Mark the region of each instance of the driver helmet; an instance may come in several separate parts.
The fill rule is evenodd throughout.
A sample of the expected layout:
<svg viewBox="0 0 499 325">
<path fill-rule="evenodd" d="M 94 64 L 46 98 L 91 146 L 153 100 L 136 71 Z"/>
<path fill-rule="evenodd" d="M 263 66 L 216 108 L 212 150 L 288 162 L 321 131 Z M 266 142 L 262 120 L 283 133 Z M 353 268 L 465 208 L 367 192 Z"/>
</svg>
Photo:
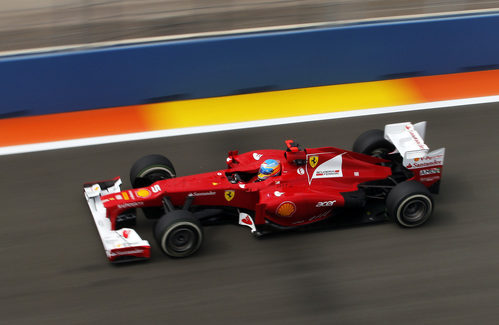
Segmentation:
<svg viewBox="0 0 499 325">
<path fill-rule="evenodd" d="M 261 165 L 258 175 L 258 180 L 264 180 L 270 177 L 273 177 L 279 175 L 281 171 L 281 165 L 279 161 L 274 159 L 266 159 Z"/>
</svg>

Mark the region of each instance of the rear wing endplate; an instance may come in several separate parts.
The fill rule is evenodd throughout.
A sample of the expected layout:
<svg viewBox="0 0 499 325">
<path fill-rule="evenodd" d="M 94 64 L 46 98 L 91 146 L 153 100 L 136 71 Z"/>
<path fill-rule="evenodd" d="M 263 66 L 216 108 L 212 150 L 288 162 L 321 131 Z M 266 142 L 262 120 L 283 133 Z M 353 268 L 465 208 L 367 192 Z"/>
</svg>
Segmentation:
<svg viewBox="0 0 499 325">
<path fill-rule="evenodd" d="M 384 135 L 385 139 L 392 143 L 395 147 L 397 152 L 403 157 L 403 165 L 410 169 L 423 168 L 443 165 L 445 152 L 445 148 L 441 148 L 430 152 L 428 147 L 424 142 L 426 127 L 426 122 L 425 121 L 414 124 L 407 122 L 385 125 Z"/>
</svg>

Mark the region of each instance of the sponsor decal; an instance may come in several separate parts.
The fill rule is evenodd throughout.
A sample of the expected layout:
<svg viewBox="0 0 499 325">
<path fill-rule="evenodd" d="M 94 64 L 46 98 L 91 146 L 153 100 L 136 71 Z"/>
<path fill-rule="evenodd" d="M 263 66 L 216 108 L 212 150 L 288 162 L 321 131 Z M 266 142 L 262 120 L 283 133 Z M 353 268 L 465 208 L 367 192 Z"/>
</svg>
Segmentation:
<svg viewBox="0 0 499 325">
<path fill-rule="evenodd" d="M 437 167 L 438 168 L 433 168 L 420 170 L 420 176 L 424 176 L 428 175 L 439 174 L 441 173 L 441 169 Z"/>
<path fill-rule="evenodd" d="M 309 159 L 309 163 L 312 168 L 315 168 L 317 166 L 319 159 L 320 158 L 316 155 L 312 156 L 310 156 Z"/>
<path fill-rule="evenodd" d="M 214 191 L 210 191 L 208 192 L 193 192 L 188 195 L 191 196 L 196 196 L 194 197 L 201 196 L 211 196 L 216 194 L 216 192 Z"/>
<path fill-rule="evenodd" d="M 217 172 L 217 175 L 220 176 L 223 174 L 221 172 Z"/>
<path fill-rule="evenodd" d="M 111 251 L 110 254 L 111 257 L 118 256 L 120 256 L 132 254 L 140 254 L 144 253 L 144 249 L 133 248 L 129 250 L 121 250 Z"/>
<path fill-rule="evenodd" d="M 264 154 L 253 153 L 253 158 L 258 161 L 259 160 L 260 160 L 263 155 Z"/>
<path fill-rule="evenodd" d="M 439 166 L 443 165 L 443 161 L 438 159 L 434 159 L 434 160 L 422 162 L 414 162 L 413 164 L 409 164 L 408 163 L 407 168 L 412 169 L 427 168 L 425 167 Z"/>
<path fill-rule="evenodd" d="M 416 133 L 412 125 L 406 125 L 405 127 L 408 132 L 419 148 L 423 150 L 427 148 L 420 138 Z"/>
<path fill-rule="evenodd" d="M 123 197 L 121 195 L 117 195 L 114 197 L 118 200 L 123 200 Z"/>
<path fill-rule="evenodd" d="M 279 197 L 283 195 L 285 193 L 283 192 L 275 191 L 274 194 L 276 197 Z"/>
<path fill-rule="evenodd" d="M 157 193 L 161 191 L 161 187 L 157 184 L 153 186 L 152 185 L 151 189 L 153 193 Z"/>
<path fill-rule="evenodd" d="M 122 231 L 122 234 L 124 238 L 128 238 L 130 233 L 130 230 L 126 230 L 126 229 Z"/>
<path fill-rule="evenodd" d="M 127 193 L 125 192 L 121 192 L 122 196 L 125 200 L 129 200 L 130 199 Z"/>
<path fill-rule="evenodd" d="M 301 167 L 297 169 L 297 174 L 300 175 L 304 175 L 305 173 L 305 172 L 304 168 Z"/>
<path fill-rule="evenodd" d="M 332 207 L 336 201 L 337 200 L 332 200 L 334 201 L 325 201 L 317 202 L 316 206 L 315 206 L 316 208 L 325 207 Z"/>
<path fill-rule="evenodd" d="M 431 182 L 436 181 L 442 178 L 438 175 L 433 175 L 435 176 L 424 177 L 420 179 L 423 182 Z"/>
<path fill-rule="evenodd" d="M 144 203 L 142 202 L 129 202 L 131 203 L 126 203 L 118 205 L 118 208 L 129 208 L 138 207 L 144 205 Z"/>
<path fill-rule="evenodd" d="M 246 184 L 240 183 L 238 184 L 240 188 L 244 189 L 246 186 Z"/>
<path fill-rule="evenodd" d="M 253 222 L 249 216 L 247 216 L 241 220 L 241 222 L 247 225 L 253 225 Z"/>
<path fill-rule="evenodd" d="M 354 176 L 358 177 L 360 175 L 358 171 L 355 171 L 354 174 Z"/>
<path fill-rule="evenodd" d="M 213 182 L 212 184 L 213 186 L 217 186 L 220 184 L 216 182 Z"/>
<path fill-rule="evenodd" d="M 325 211 L 318 215 L 312 217 L 308 219 L 308 221 L 312 221 L 321 219 L 327 216 L 331 211 L 332 210 L 327 210 L 329 211 Z"/>
<path fill-rule="evenodd" d="M 415 163 L 416 162 L 421 161 L 430 161 L 436 159 L 443 159 L 444 155 L 443 154 L 439 154 L 439 155 L 430 156 L 430 155 L 420 158 L 414 158 Z"/>
<path fill-rule="evenodd" d="M 132 200 L 136 199 L 135 198 L 135 197 L 132 191 L 128 191 L 128 193 Z"/>
<path fill-rule="evenodd" d="M 428 167 L 442 166 L 444 162 L 445 149 L 441 148 L 434 151 L 430 153 L 426 156 L 421 158 L 416 158 L 407 160 L 404 160 L 404 164 L 407 168 L 412 169 L 428 169 Z"/>
<path fill-rule="evenodd" d="M 96 185 L 93 185 L 92 190 L 97 192 L 101 190 L 100 186 L 98 184 L 94 184 Z"/>
<path fill-rule="evenodd" d="M 317 166 L 314 170 L 312 175 L 310 176 L 308 169 L 306 174 L 309 175 L 309 184 L 313 179 L 322 178 L 330 178 L 343 177 L 342 166 L 342 157 L 343 153 L 332 158 Z"/>
<path fill-rule="evenodd" d="M 231 201 L 234 197 L 235 195 L 235 191 L 233 190 L 227 190 L 224 192 L 224 196 L 227 201 Z"/>
<path fill-rule="evenodd" d="M 251 216 L 245 213 L 241 213 L 243 212 L 239 213 L 239 224 L 251 228 L 251 231 L 254 232 L 256 231 L 256 226 L 255 228 L 254 222 Z"/>
<path fill-rule="evenodd" d="M 150 196 L 151 194 L 151 192 L 149 190 L 145 189 L 140 189 L 135 192 L 135 193 L 138 197 L 142 198 L 146 198 Z"/>
<path fill-rule="evenodd" d="M 341 170 L 323 170 L 318 172 L 313 176 L 316 176 L 318 178 L 325 177 L 323 178 L 330 177 L 339 177 Z"/>
<path fill-rule="evenodd" d="M 277 208 L 276 211 L 276 215 L 283 217 L 289 217 L 293 215 L 296 211 L 296 206 L 293 202 L 289 201 L 284 201 L 286 202 L 282 202 Z"/>
</svg>

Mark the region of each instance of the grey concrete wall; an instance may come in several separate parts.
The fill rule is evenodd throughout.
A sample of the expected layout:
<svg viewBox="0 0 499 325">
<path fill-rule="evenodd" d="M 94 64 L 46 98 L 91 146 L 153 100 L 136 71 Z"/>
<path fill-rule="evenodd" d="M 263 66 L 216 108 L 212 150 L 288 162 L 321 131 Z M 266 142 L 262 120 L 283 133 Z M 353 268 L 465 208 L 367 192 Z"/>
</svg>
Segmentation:
<svg viewBox="0 0 499 325">
<path fill-rule="evenodd" d="M 407 15 L 415 15 L 467 10 L 499 8 L 499 1 L 474 0 L 300 0 L 148 0 L 4 0 L 0 2 L 0 51 L 7 51 L 32 48 L 79 44 L 157 36 L 271 26 L 290 24 L 363 19 Z"/>
</svg>

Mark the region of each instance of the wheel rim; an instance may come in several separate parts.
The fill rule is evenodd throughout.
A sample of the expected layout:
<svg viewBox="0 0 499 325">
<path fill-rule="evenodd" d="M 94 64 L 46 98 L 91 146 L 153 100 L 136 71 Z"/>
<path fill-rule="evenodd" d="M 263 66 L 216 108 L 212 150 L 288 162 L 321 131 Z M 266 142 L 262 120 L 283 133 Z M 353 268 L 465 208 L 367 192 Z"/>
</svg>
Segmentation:
<svg viewBox="0 0 499 325">
<path fill-rule="evenodd" d="M 405 220 L 410 223 L 416 223 L 424 219 L 427 214 L 428 208 L 427 203 L 424 201 L 420 199 L 415 199 L 406 203 L 402 211 L 402 214 Z"/>
<path fill-rule="evenodd" d="M 151 173 L 147 175 L 146 176 L 147 180 L 152 184 L 153 183 L 160 180 L 168 179 L 170 177 L 166 173 L 159 171 Z"/>
<path fill-rule="evenodd" d="M 174 251 L 178 253 L 182 253 L 187 252 L 192 249 L 195 245 L 196 235 L 193 229 L 185 227 L 174 229 L 168 238 L 168 246 Z"/>
<path fill-rule="evenodd" d="M 390 151 L 384 148 L 377 148 L 371 152 L 371 156 L 379 158 L 383 158 L 386 157 L 389 152 Z"/>
</svg>

